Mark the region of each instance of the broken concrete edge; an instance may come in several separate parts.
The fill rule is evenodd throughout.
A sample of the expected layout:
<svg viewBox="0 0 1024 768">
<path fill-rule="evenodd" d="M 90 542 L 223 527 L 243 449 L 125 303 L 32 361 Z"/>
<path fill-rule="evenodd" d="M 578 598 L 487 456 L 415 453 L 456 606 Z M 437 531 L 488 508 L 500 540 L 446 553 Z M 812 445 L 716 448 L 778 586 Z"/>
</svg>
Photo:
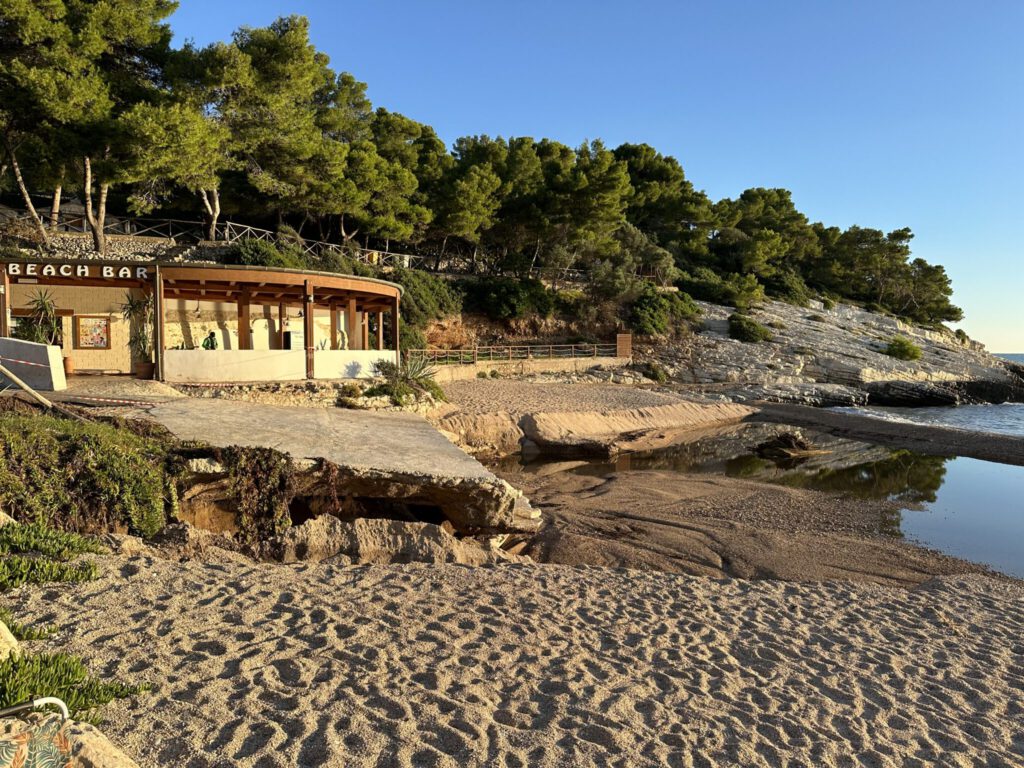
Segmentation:
<svg viewBox="0 0 1024 768">
<path fill-rule="evenodd" d="M 668 405 L 600 412 L 546 412 L 515 415 L 505 412 L 478 414 L 448 413 L 434 424 L 448 439 L 465 450 L 478 455 L 501 456 L 532 452 L 560 456 L 607 457 L 622 453 L 653 449 L 670 445 L 690 432 L 737 423 L 755 414 L 757 409 L 733 403 L 700 403 L 684 401 Z"/>
</svg>

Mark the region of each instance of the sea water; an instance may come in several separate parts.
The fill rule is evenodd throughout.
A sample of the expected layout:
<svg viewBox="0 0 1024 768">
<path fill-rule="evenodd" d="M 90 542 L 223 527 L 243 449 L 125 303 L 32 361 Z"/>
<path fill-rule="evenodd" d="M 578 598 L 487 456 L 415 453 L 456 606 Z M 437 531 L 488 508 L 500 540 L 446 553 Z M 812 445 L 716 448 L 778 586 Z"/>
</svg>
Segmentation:
<svg viewBox="0 0 1024 768">
<path fill-rule="evenodd" d="M 904 408 L 882 407 L 870 407 L 837 409 L 892 421 L 937 426 L 950 427 L 966 430 L 1004 434 L 1024 437 L 1024 403 L 1007 403 L 1003 404 Z M 1024 353 L 1006 353 L 998 356 L 1024 365 Z"/>
</svg>

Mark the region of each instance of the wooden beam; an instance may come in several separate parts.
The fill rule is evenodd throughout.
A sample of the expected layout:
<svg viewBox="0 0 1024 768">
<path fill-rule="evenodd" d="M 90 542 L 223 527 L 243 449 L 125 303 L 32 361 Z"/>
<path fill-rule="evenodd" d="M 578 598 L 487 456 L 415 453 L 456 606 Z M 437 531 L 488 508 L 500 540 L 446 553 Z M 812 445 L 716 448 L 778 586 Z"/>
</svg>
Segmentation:
<svg viewBox="0 0 1024 768">
<path fill-rule="evenodd" d="M 285 328 L 286 310 L 286 306 L 283 302 L 278 304 L 278 335 L 279 349 L 285 349 Z"/>
<path fill-rule="evenodd" d="M 313 379 L 315 374 L 314 365 L 314 355 L 313 338 L 315 329 L 314 320 L 314 287 L 311 281 L 307 279 L 304 283 L 304 340 L 306 355 L 306 379 Z"/>
<path fill-rule="evenodd" d="M 154 360 L 157 381 L 164 381 L 164 352 L 166 344 L 165 335 L 165 302 L 164 283 L 159 266 L 155 266 L 154 280 Z"/>
<path fill-rule="evenodd" d="M 239 349 L 247 350 L 252 348 L 250 313 L 250 306 L 248 293 L 243 292 L 239 297 L 237 307 L 237 317 Z"/>
<path fill-rule="evenodd" d="M 361 337 L 360 332 L 357 326 L 356 303 L 355 298 L 350 298 L 347 303 L 346 316 L 346 329 L 348 337 L 348 343 L 349 349 L 358 349 L 358 341 Z"/>
<path fill-rule="evenodd" d="M 336 350 L 340 348 L 339 343 L 339 333 L 338 312 L 336 307 L 333 304 L 329 306 L 330 330 L 330 347 L 332 350 Z"/>
<path fill-rule="evenodd" d="M 369 314 L 364 311 L 361 314 L 361 349 L 366 350 L 370 348 L 369 341 Z"/>
<path fill-rule="evenodd" d="M 400 363 L 400 323 L 399 300 L 397 296 L 394 301 L 391 313 L 392 318 L 393 340 L 394 349 L 396 352 L 396 364 Z"/>
<path fill-rule="evenodd" d="M 376 313 L 377 317 L 377 338 L 376 342 L 378 351 L 385 349 L 384 348 L 384 336 L 383 319 L 384 317 L 383 312 L 379 311 Z"/>
<path fill-rule="evenodd" d="M 0 264 L 0 297 L 0 337 L 8 337 L 10 334 L 10 323 L 9 312 L 11 303 L 10 294 L 10 280 L 7 274 L 6 265 Z"/>
</svg>

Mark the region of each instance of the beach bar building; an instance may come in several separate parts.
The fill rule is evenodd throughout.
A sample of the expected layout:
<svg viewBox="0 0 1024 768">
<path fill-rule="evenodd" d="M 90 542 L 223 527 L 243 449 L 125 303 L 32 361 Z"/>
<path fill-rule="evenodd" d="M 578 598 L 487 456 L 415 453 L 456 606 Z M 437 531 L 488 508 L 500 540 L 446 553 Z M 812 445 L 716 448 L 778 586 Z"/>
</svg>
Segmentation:
<svg viewBox="0 0 1024 768">
<path fill-rule="evenodd" d="M 139 375 L 177 383 L 259 382 L 370 377 L 376 360 L 398 360 L 401 286 L 382 280 L 331 273 L 209 263 L 23 259 L 0 260 L 0 337 L 8 337 L 19 322 L 27 322 L 41 291 L 49 295 L 60 319 L 60 349 L 67 372 Z M 152 299 L 152 323 L 124 317 L 123 306 L 130 299 Z M 137 333 L 152 334 L 147 360 L 131 340 Z M 5 365 L 18 374 L 16 358 L 0 351 Z"/>
</svg>

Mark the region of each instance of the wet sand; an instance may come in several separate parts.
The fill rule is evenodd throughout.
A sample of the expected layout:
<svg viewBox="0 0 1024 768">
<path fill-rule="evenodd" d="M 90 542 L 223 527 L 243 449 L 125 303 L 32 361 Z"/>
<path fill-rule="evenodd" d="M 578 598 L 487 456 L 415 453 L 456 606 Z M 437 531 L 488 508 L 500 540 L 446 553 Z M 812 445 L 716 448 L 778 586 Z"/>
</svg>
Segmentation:
<svg viewBox="0 0 1024 768">
<path fill-rule="evenodd" d="M 1020 765 L 1024 760 L 1020 723 L 1024 720 L 1024 593 L 1018 584 L 978 577 L 933 580 L 914 590 L 860 584 L 717 580 L 665 573 L 546 565 L 353 567 L 183 562 L 141 557 L 102 557 L 103 576 L 93 583 L 24 590 L 9 595 L 19 618 L 59 622 L 62 632 L 42 645 L 81 655 L 102 675 L 153 683 L 152 692 L 107 706 L 103 731 L 143 766 L 367 766 L 537 766 L 845 766 Z"/>
<path fill-rule="evenodd" d="M 776 485 L 714 474 L 688 474 L 670 470 L 620 471 L 603 478 L 564 471 L 582 462 L 549 465 L 539 472 L 504 465 L 495 472 L 523 491 L 542 512 L 545 526 L 526 552 L 540 562 L 645 569 L 707 576 L 796 580 L 848 579 L 853 581 L 908 586 L 918 584 L 933 576 L 985 572 L 985 567 L 926 549 L 885 533 L 898 521 L 899 507 L 894 503 Z"/>
</svg>

